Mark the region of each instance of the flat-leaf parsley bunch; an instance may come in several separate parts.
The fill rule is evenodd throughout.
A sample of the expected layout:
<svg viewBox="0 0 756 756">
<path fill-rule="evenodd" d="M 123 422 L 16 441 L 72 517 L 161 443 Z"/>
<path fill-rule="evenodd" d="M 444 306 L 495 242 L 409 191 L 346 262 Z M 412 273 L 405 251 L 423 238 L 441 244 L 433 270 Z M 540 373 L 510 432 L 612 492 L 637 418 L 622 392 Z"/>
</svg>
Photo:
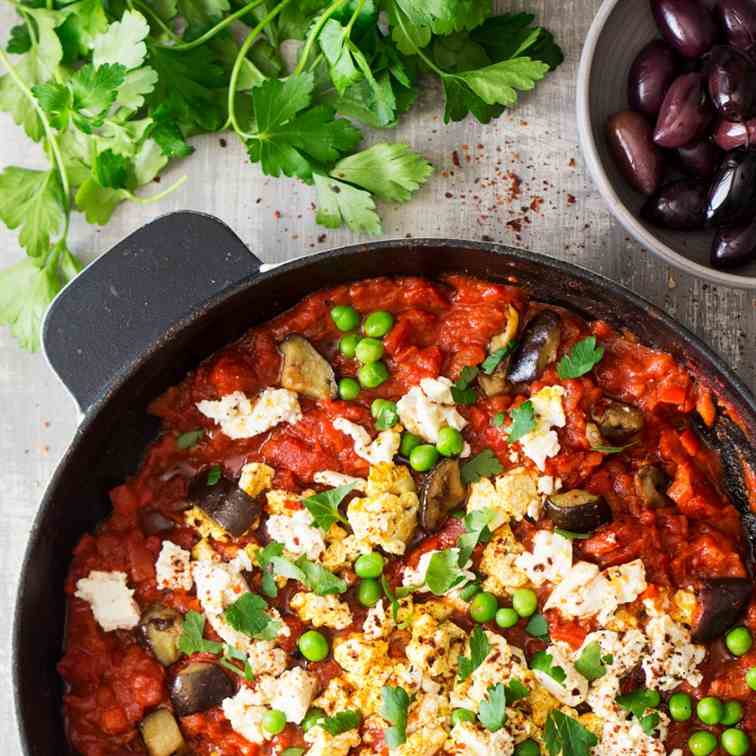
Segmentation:
<svg viewBox="0 0 756 756">
<path fill-rule="evenodd" d="M 105 225 L 120 202 L 156 202 L 181 183 L 147 196 L 137 191 L 154 180 L 171 159 L 188 157 L 194 150 L 187 140 L 197 134 L 232 130 L 245 144 L 249 157 L 266 175 L 296 177 L 315 188 L 317 222 L 332 229 L 344 225 L 356 232 L 375 234 L 382 230 L 375 199 L 405 203 L 430 176 L 431 164 L 404 144 L 385 142 L 360 150 L 364 126 L 389 129 L 413 106 L 424 76 L 439 77 L 444 91 L 446 123 L 472 115 L 484 124 L 518 102 L 518 92 L 529 90 L 563 59 L 554 39 L 527 14 L 493 16 L 490 0 L 168 0 L 15 0 L 19 18 L 0 57 L 6 72 L 0 79 L 0 105 L 45 152 L 50 164 L 45 171 L 8 166 L 0 175 L 0 219 L 18 234 L 28 259 L 0 273 L 0 322 L 9 326 L 24 348 L 37 348 L 40 319 L 53 296 L 81 267 L 66 241 L 72 210 L 82 212 L 90 223 Z M 282 43 L 296 50 L 296 60 L 285 65 Z"/>
</svg>

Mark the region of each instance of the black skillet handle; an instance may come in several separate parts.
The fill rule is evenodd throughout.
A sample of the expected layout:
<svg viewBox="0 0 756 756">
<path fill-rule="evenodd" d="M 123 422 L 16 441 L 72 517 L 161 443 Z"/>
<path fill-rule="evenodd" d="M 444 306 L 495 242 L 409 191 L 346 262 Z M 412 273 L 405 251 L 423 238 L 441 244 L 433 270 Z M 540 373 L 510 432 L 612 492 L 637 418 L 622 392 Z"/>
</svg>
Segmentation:
<svg viewBox="0 0 756 756">
<path fill-rule="evenodd" d="M 49 362 L 85 413 L 95 400 L 106 392 L 112 381 L 147 349 L 164 338 L 176 324 L 204 303 L 230 286 L 258 273 L 262 263 L 224 223 L 211 216 L 195 212 L 183 211 L 164 216 L 139 229 L 91 264 L 60 293 L 49 308 L 43 326 L 43 346 Z"/>
</svg>

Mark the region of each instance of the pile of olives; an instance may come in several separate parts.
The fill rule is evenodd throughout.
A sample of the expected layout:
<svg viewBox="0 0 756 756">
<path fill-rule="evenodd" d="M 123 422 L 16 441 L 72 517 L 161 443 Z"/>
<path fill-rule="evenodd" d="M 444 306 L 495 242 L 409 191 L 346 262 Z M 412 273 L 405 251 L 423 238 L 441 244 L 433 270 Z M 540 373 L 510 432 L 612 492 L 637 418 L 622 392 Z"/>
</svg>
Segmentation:
<svg viewBox="0 0 756 756">
<path fill-rule="evenodd" d="M 714 11 L 701 0 L 651 0 L 651 8 L 663 39 L 654 39 L 640 51 L 630 69 L 628 85 L 629 110 L 615 113 L 607 121 L 608 146 L 621 173 L 633 188 L 647 196 L 640 215 L 651 224 L 674 230 L 716 229 L 710 257 L 714 268 L 734 268 L 756 259 L 756 0 L 719 0 Z"/>
</svg>

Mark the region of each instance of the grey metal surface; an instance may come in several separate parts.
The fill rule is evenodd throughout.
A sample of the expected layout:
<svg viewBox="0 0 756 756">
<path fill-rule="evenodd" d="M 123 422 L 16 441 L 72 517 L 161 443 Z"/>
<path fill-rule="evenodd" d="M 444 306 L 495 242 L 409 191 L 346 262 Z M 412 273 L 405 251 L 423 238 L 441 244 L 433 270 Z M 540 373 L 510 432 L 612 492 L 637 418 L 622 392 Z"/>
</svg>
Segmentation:
<svg viewBox="0 0 756 756">
<path fill-rule="evenodd" d="M 756 295 L 716 286 L 675 271 L 641 249 L 611 217 L 585 170 L 578 150 L 574 109 L 576 68 L 583 40 L 600 0 L 526 1 L 497 3 L 502 10 L 532 8 L 557 34 L 567 54 L 567 63 L 515 112 L 484 128 L 469 121 L 445 127 L 440 119 L 438 90 L 426 92 L 413 116 L 394 135 L 371 134 L 370 140 L 401 139 L 428 155 L 438 170 L 433 179 L 408 206 L 383 206 L 385 237 L 446 236 L 479 239 L 486 237 L 578 263 L 627 285 L 680 320 L 723 356 L 752 390 L 756 385 Z M 223 149 L 217 137 L 194 140 L 198 152 L 171 171 L 174 178 L 186 173 L 191 177 L 181 190 L 158 206 L 123 206 L 106 228 L 93 228 L 77 217 L 72 234 L 73 247 L 88 260 L 108 249 L 140 225 L 168 211 L 187 208 L 215 214 L 229 224 L 264 262 L 282 261 L 356 240 L 350 233 L 323 230 L 314 224 L 310 190 L 295 181 L 264 179 L 231 137 Z M 25 541 L 38 499 L 76 425 L 76 407 L 40 356 L 20 352 L 6 332 L 0 330 L 0 511 L 4 526 L 0 532 L 0 613 L 9 618 Z M 0 623 L 0 677 L 5 683 L 0 694 L 0 752 L 9 756 L 19 754 L 8 684 L 10 622 Z M 39 156 L 7 117 L 0 117 L 0 167 L 12 164 L 34 165 Z M 7 265 L 19 258 L 14 235 L 0 229 L 0 264 Z M 8 6 L 0 6 L 0 36 L 3 42 L 14 15 Z"/>
</svg>

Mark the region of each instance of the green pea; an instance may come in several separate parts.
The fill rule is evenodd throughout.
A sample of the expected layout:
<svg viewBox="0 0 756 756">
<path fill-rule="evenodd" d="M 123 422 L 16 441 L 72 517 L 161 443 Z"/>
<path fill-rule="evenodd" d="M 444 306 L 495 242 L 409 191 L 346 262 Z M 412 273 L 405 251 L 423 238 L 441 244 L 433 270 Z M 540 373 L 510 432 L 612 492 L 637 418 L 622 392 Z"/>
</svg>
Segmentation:
<svg viewBox="0 0 756 756">
<path fill-rule="evenodd" d="M 332 320 L 338 329 L 343 332 L 347 332 L 355 329 L 359 325 L 360 319 L 359 313 L 352 307 L 347 305 L 340 305 L 332 308 L 330 312 Z"/>
<path fill-rule="evenodd" d="M 314 707 L 309 709 L 304 719 L 300 725 L 305 733 L 314 727 L 322 723 L 327 717 L 326 713 L 322 708 Z"/>
<path fill-rule="evenodd" d="M 369 389 L 376 388 L 384 383 L 389 377 L 389 371 L 385 364 L 380 361 L 365 364 L 360 367 L 357 374 L 361 386 Z"/>
<path fill-rule="evenodd" d="M 356 354 L 356 349 L 357 345 L 361 339 L 360 335 L 356 333 L 344 335 L 339 341 L 339 350 L 343 356 L 349 359 L 353 359 Z"/>
<path fill-rule="evenodd" d="M 746 683 L 751 690 L 756 690 L 756 665 L 748 669 L 745 676 Z"/>
<path fill-rule="evenodd" d="M 722 717 L 724 713 L 724 707 L 721 701 L 714 697 L 705 697 L 698 702 L 696 709 L 696 713 L 699 720 L 705 724 L 710 725 L 715 725 L 721 722 Z"/>
<path fill-rule="evenodd" d="M 743 730 L 735 728 L 729 728 L 722 733 L 720 740 L 722 747 L 726 753 L 732 756 L 743 756 L 749 752 L 750 748 L 750 741 L 748 736 Z"/>
<path fill-rule="evenodd" d="M 451 717 L 452 726 L 463 722 L 474 722 L 476 719 L 476 714 L 471 710 L 463 708 L 458 708 L 453 710 Z"/>
<path fill-rule="evenodd" d="M 435 447 L 429 444 L 421 444 L 412 450 L 409 457 L 410 466 L 415 470 L 419 472 L 426 472 L 432 469 L 439 457 L 439 453 Z"/>
<path fill-rule="evenodd" d="M 725 635 L 725 644 L 730 652 L 736 656 L 743 656 L 750 650 L 753 644 L 753 639 L 750 631 L 746 628 L 741 626 L 732 629 Z"/>
<path fill-rule="evenodd" d="M 377 419 L 383 412 L 390 411 L 396 411 L 396 403 L 390 400 L 378 398 L 371 403 L 371 414 L 374 419 Z"/>
<path fill-rule="evenodd" d="M 323 634 L 315 630 L 310 630 L 301 635 L 298 641 L 298 647 L 300 652 L 307 660 L 315 662 L 320 661 L 326 658 L 329 652 L 329 646 L 328 641 Z"/>
<path fill-rule="evenodd" d="M 371 578 L 361 579 L 357 589 L 357 598 L 360 604 L 366 607 L 371 607 L 375 605 L 381 597 L 382 593 L 381 584 L 375 579 Z"/>
<path fill-rule="evenodd" d="M 534 591 L 530 589 L 518 589 L 513 592 L 512 599 L 512 606 L 519 616 L 524 618 L 529 617 L 534 614 L 537 608 L 537 597 Z"/>
<path fill-rule="evenodd" d="M 436 447 L 441 454 L 446 457 L 452 457 L 460 455 L 464 448 L 464 440 L 461 432 L 451 427 L 445 427 L 440 430 Z"/>
<path fill-rule="evenodd" d="M 743 717 L 744 712 L 742 704 L 738 701 L 733 700 L 724 702 L 724 711 L 720 723 L 723 725 L 729 726 L 737 724 Z"/>
<path fill-rule="evenodd" d="M 512 628 L 518 623 L 520 616 L 514 608 L 499 608 L 495 616 L 495 621 L 498 626 L 504 629 Z"/>
<path fill-rule="evenodd" d="M 461 591 L 460 594 L 461 599 L 466 602 L 469 602 L 482 590 L 478 581 L 473 581 L 465 586 Z"/>
<path fill-rule="evenodd" d="M 382 574 L 385 562 L 381 554 L 374 552 L 361 555 L 356 561 L 354 567 L 356 575 L 361 578 L 378 578 Z"/>
<path fill-rule="evenodd" d="M 668 702 L 669 713 L 672 719 L 676 721 L 686 721 L 690 719 L 692 715 L 692 698 L 686 693 L 680 692 L 672 695 Z"/>
<path fill-rule="evenodd" d="M 375 362 L 381 359 L 384 353 L 384 347 L 381 340 L 373 338 L 367 337 L 361 339 L 357 345 L 356 350 L 356 356 L 357 360 L 363 363 L 368 363 Z"/>
<path fill-rule="evenodd" d="M 379 430 L 390 430 L 398 421 L 398 413 L 396 403 L 392 401 L 384 399 L 375 399 L 371 404 L 371 413 L 376 422 L 376 428 Z"/>
<path fill-rule="evenodd" d="M 523 741 L 517 745 L 514 751 L 514 756 L 539 756 L 540 752 L 540 749 L 536 741 L 529 739 Z"/>
<path fill-rule="evenodd" d="M 413 449 L 422 444 L 422 439 L 415 435 L 405 431 L 402 435 L 399 452 L 402 457 L 408 460 Z"/>
<path fill-rule="evenodd" d="M 488 622 L 494 619 L 498 609 L 498 602 L 496 597 L 492 594 L 488 592 L 481 592 L 476 595 L 470 604 L 469 611 L 471 617 L 475 622 L 482 623 Z"/>
<path fill-rule="evenodd" d="M 713 752 L 717 747 L 717 739 L 713 734 L 707 731 L 697 731 L 691 735 L 688 741 L 688 748 L 694 756 L 707 756 Z"/>
<path fill-rule="evenodd" d="M 392 314 L 386 311 L 379 310 L 369 314 L 365 319 L 363 326 L 363 331 L 366 336 L 377 338 L 382 338 L 390 331 L 394 323 L 394 319 Z"/>
<path fill-rule="evenodd" d="M 356 399 L 360 392 L 360 385 L 356 379 L 347 377 L 340 380 L 338 385 L 339 391 L 339 395 L 343 400 L 350 401 Z"/>
<path fill-rule="evenodd" d="M 272 735 L 276 735 L 283 731 L 286 725 L 286 717 L 285 713 L 279 710 L 271 709 L 264 713 L 261 721 L 262 727 L 266 732 Z"/>
</svg>

